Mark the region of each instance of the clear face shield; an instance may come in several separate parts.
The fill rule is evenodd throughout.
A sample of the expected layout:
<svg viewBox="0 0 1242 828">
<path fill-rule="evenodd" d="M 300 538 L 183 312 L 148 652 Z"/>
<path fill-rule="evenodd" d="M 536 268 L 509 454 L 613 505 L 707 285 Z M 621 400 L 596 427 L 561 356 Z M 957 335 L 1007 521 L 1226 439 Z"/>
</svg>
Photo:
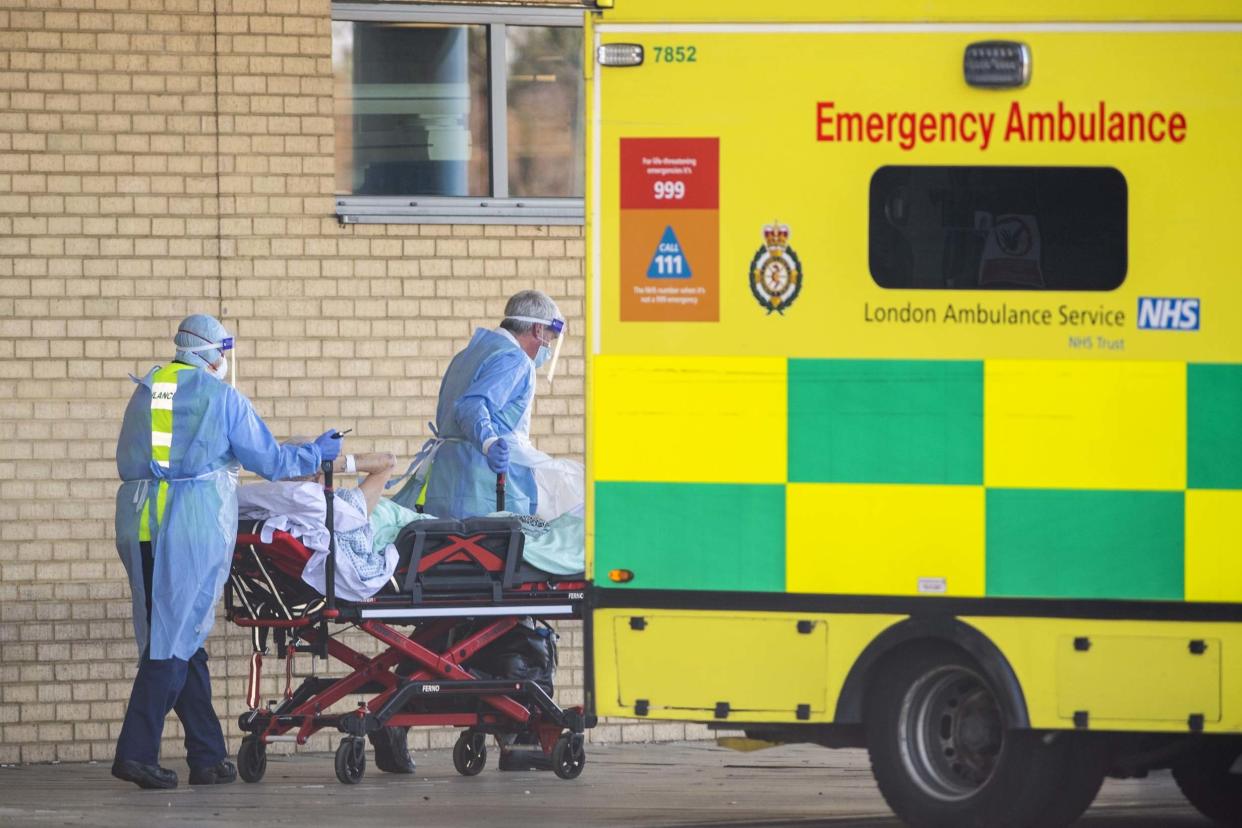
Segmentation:
<svg viewBox="0 0 1242 828">
<path fill-rule="evenodd" d="M 558 363 L 560 350 L 564 341 L 565 321 L 561 319 L 550 319 L 520 316 L 508 316 L 507 319 L 542 325 L 554 334 L 554 343 L 542 343 L 551 349 L 551 356 L 548 362 L 547 378 L 551 383 L 554 379 L 556 367 Z"/>
<path fill-rule="evenodd" d="M 223 354 L 234 349 L 234 337 L 226 337 L 218 342 L 213 342 L 203 345 L 191 347 L 176 346 L 177 350 L 194 353 L 198 352 L 214 350 L 220 350 Z M 230 384 L 235 388 L 236 386 L 236 366 L 234 363 L 233 370 L 228 372 Z M 228 358 L 224 356 L 226 366 L 225 370 L 227 370 Z"/>
</svg>

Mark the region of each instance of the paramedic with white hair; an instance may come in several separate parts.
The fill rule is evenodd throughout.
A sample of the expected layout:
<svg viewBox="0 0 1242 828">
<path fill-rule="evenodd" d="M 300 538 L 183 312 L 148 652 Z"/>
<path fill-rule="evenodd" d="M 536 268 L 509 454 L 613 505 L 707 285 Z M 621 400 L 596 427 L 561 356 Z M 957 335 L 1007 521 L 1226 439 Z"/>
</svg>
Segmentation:
<svg viewBox="0 0 1242 828">
<path fill-rule="evenodd" d="M 115 456 L 122 483 L 116 500 L 116 543 L 131 585 L 134 629 L 141 657 L 115 752 L 112 775 L 145 788 L 176 788 L 177 773 L 159 766 L 159 749 L 166 714 L 174 710 L 183 724 L 191 785 L 229 783 L 237 777 L 212 702 L 205 641 L 213 625 L 216 604 L 228 575 L 238 519 L 236 491 L 239 465 L 270 480 L 312 474 L 323 461 L 335 459 L 340 452 L 340 435 L 330 429 L 308 446 L 278 444 L 245 396 L 225 382 L 233 338 L 216 318 L 198 313 L 182 320 L 174 337 L 175 359 L 138 379 L 125 413 Z"/>
<path fill-rule="evenodd" d="M 550 489 L 536 480 L 536 469 L 554 469 L 559 462 L 534 448 L 530 440 L 530 425 L 537 370 L 547 364 L 549 380 L 553 376 L 566 321 L 553 299 L 539 290 L 524 290 L 512 296 L 506 305 L 503 319 L 495 330 L 477 329 L 466 348 L 454 356 L 441 383 L 432 440 L 427 441 L 407 473 L 414 477 L 393 499 L 413 509 L 426 480 L 425 512 L 441 518 L 461 519 L 491 513 L 496 508 L 497 474 L 506 473 L 506 511 L 543 517 L 561 506 L 551 502 Z"/>
</svg>

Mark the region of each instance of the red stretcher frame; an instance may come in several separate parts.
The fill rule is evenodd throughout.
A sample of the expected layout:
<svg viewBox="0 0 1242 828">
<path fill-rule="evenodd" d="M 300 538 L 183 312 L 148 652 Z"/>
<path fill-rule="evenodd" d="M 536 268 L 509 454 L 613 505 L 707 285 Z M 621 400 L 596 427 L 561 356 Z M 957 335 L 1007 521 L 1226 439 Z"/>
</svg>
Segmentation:
<svg viewBox="0 0 1242 828">
<path fill-rule="evenodd" d="M 387 727 L 437 726 L 465 728 L 454 751 L 454 764 L 464 776 L 479 773 L 486 759 L 486 736 L 531 734 L 559 777 L 577 778 L 585 762 L 584 731 L 597 723 L 581 706 L 561 709 L 535 680 L 479 679 L 463 665 L 530 615 L 580 619 L 586 584 L 578 580 L 522 584 L 498 602 L 486 599 L 414 602 L 412 595 L 389 595 L 358 604 L 339 604 L 335 598 L 335 538 L 330 535 L 330 554 L 325 568 L 327 595 L 322 598 L 299 577 L 310 552 L 287 533 L 275 532 L 270 543 L 263 543 L 257 526 L 238 534 L 226 595 L 226 618 L 238 626 L 251 629 L 254 646 L 247 689 L 248 712 L 239 717 L 239 726 L 246 734 L 237 761 L 244 780 L 258 781 L 266 770 L 266 744 L 283 741 L 305 744 L 316 732 L 330 727 L 346 734 L 336 752 L 337 777 L 346 784 L 360 781 L 365 766 L 363 737 Z M 283 697 L 262 707 L 259 690 L 267 633 L 275 632 L 278 655 L 285 660 L 286 683 Z M 291 679 L 294 653 L 307 652 L 341 662 L 353 670 L 346 676 L 330 678 L 307 676 L 295 690 Z M 350 624 L 388 646 L 376 656 L 367 656 L 331 635 L 328 624 Z M 411 712 L 406 707 L 417 698 L 476 698 L 472 712 Z M 467 637 L 441 649 L 436 646 L 457 623 L 486 616 Z M 364 696 L 353 711 L 326 714 L 327 709 L 355 694 Z M 332 486 L 330 464 L 325 464 L 325 493 L 331 529 Z M 504 566 L 495 556 L 476 556 L 484 567 Z M 440 559 L 432 555 L 420 562 L 420 570 L 434 565 Z M 394 627 L 411 625 L 415 628 L 407 635 Z M 473 539 L 452 538 L 459 545 Z M 396 672 L 404 663 L 407 673 Z"/>
</svg>

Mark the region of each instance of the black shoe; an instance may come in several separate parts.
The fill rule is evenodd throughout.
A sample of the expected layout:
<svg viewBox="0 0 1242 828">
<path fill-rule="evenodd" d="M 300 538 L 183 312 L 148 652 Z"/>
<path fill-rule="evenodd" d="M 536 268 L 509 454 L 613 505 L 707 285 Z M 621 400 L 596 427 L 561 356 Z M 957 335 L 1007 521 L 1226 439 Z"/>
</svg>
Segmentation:
<svg viewBox="0 0 1242 828">
<path fill-rule="evenodd" d="M 235 766 L 231 761 L 223 760 L 218 765 L 201 768 L 191 768 L 188 784 L 195 785 L 225 784 L 234 782 L 238 774 Z"/>
<path fill-rule="evenodd" d="M 408 727 L 389 726 L 368 734 L 373 747 L 374 758 L 377 768 L 384 772 L 398 774 L 413 774 L 416 769 L 415 762 L 409 754 L 407 743 Z"/>
<path fill-rule="evenodd" d="M 133 760 L 126 760 L 116 759 L 112 767 L 111 772 L 114 777 L 126 781 L 132 782 L 145 789 L 169 789 L 176 788 L 178 784 L 178 778 L 175 772 L 156 765 L 143 764 Z"/>
</svg>

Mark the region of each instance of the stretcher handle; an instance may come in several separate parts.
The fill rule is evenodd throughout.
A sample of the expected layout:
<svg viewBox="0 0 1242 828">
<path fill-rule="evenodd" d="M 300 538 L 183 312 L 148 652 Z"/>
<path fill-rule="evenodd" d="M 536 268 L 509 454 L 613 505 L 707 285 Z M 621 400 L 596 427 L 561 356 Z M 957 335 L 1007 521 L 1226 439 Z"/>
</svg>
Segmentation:
<svg viewBox="0 0 1242 828">
<path fill-rule="evenodd" d="M 336 607 L 335 586 L 336 552 L 334 528 L 334 508 L 333 465 L 332 461 L 325 461 L 321 464 L 324 477 L 324 488 L 326 510 L 325 521 L 329 537 L 329 555 L 325 563 L 326 609 L 335 611 Z"/>
<path fill-rule="evenodd" d="M 506 494 L 505 490 L 506 482 L 506 475 L 504 472 L 497 474 L 496 491 L 496 511 L 501 512 L 505 511 L 506 499 Z"/>
</svg>

